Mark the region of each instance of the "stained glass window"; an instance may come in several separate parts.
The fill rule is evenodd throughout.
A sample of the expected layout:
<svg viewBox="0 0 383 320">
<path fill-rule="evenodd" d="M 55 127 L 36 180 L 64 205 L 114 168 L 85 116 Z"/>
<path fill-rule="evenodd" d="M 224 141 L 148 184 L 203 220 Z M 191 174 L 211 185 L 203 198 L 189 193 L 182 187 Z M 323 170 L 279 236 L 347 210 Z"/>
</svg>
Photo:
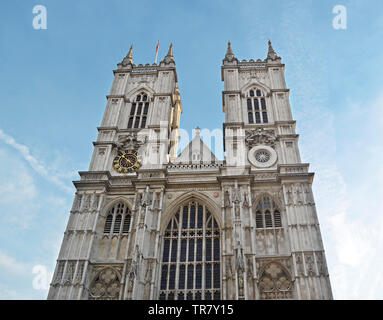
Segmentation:
<svg viewBox="0 0 383 320">
<path fill-rule="evenodd" d="M 220 273 L 220 232 L 217 221 L 211 214 L 206 206 L 195 201 L 191 201 L 178 209 L 179 214 L 174 216 L 169 222 L 164 235 L 162 264 L 160 284 L 160 298 L 169 300 L 173 299 L 184 300 L 203 300 L 220 299 L 221 278 Z"/>
</svg>

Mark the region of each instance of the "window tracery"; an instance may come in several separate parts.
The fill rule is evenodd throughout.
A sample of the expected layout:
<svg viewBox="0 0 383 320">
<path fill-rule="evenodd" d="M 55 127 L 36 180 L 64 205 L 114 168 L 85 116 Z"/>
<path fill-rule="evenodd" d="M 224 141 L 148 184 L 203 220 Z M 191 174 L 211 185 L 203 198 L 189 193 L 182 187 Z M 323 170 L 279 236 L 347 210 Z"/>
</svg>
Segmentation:
<svg viewBox="0 0 383 320">
<path fill-rule="evenodd" d="M 149 109 L 150 99 L 148 95 L 144 92 L 140 92 L 136 97 L 134 102 L 133 102 L 131 107 L 130 114 L 128 122 L 128 129 L 133 128 L 145 128 L 146 126 L 147 118 Z"/>
<path fill-rule="evenodd" d="M 291 278 L 289 274 L 280 264 L 275 262 L 271 262 L 266 265 L 263 269 L 260 274 L 259 281 L 259 285 L 260 295 L 261 299 L 292 299 L 292 292 L 293 284 Z"/>
<path fill-rule="evenodd" d="M 254 124 L 254 120 L 256 124 L 267 123 L 268 123 L 268 118 L 266 102 L 266 96 L 263 90 L 262 90 L 254 88 L 249 91 L 247 100 L 247 104 L 248 120 L 249 124 Z"/>
<path fill-rule="evenodd" d="M 108 211 L 104 227 L 104 234 L 128 234 L 130 230 L 131 218 L 131 212 L 127 206 L 124 203 L 120 202 L 116 204 Z"/>
<path fill-rule="evenodd" d="M 94 279 L 90 287 L 89 291 L 91 300 L 118 300 L 121 286 L 120 281 L 120 277 L 117 271 L 112 268 L 106 268 L 99 272 Z"/>
<path fill-rule="evenodd" d="M 278 228 L 282 227 L 282 223 L 281 218 L 280 209 L 274 200 L 273 201 L 269 195 L 265 195 L 257 202 L 255 215 L 256 217 L 256 229 L 267 228 Z"/>
<path fill-rule="evenodd" d="M 181 206 L 169 223 L 165 231 L 164 236 L 160 285 L 160 294 L 159 298 L 162 300 L 198 300 L 202 299 L 207 300 L 220 300 L 220 231 L 216 220 L 205 205 L 194 201 L 191 201 Z"/>
</svg>

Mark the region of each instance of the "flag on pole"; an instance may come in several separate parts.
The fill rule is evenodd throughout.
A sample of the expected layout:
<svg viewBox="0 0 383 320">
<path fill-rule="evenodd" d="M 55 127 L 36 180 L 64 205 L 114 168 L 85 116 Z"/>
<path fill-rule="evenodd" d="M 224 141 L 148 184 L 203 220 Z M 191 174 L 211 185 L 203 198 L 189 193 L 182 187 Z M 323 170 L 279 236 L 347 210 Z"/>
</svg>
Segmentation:
<svg viewBox="0 0 383 320">
<path fill-rule="evenodd" d="M 159 45 L 159 40 L 156 47 L 156 52 L 154 64 L 155 62 L 157 64 L 158 53 Z"/>
</svg>

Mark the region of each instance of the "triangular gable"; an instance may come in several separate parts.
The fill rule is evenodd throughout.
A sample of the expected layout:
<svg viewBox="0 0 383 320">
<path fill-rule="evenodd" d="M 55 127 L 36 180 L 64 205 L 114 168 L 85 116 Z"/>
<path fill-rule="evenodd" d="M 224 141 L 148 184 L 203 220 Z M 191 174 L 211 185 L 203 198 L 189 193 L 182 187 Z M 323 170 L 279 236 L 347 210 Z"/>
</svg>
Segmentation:
<svg viewBox="0 0 383 320">
<path fill-rule="evenodd" d="M 172 162 L 175 163 L 213 163 L 217 161 L 217 158 L 201 139 L 199 134 L 196 134 L 192 141 L 185 147 L 177 158 Z"/>
</svg>

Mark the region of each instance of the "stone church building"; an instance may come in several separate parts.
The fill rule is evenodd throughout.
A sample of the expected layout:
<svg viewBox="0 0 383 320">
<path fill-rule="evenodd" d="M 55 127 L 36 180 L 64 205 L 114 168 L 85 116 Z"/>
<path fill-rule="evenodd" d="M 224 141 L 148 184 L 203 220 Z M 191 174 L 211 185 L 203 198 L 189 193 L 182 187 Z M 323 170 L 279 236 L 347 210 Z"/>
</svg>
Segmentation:
<svg viewBox="0 0 383 320">
<path fill-rule="evenodd" d="M 284 74 L 285 66 L 269 42 L 267 59 L 240 61 L 235 57 L 229 41 L 221 70 L 224 87 L 222 94 L 223 111 L 226 115 L 222 133 L 225 156 L 223 160 L 218 160 L 197 128 L 195 136 L 184 150 L 178 154 L 182 105 L 172 45 L 164 59 L 157 64 L 135 65 L 133 61 L 133 47 L 114 71 L 114 79 L 102 121 L 88 171 L 79 172 L 81 179 L 74 182 L 76 193 L 47 299 L 149 299 L 178 300 L 277 299 L 333 299 L 312 189 L 313 173 L 309 172 L 309 164 L 301 162 L 295 125 L 292 115 Z"/>
</svg>

